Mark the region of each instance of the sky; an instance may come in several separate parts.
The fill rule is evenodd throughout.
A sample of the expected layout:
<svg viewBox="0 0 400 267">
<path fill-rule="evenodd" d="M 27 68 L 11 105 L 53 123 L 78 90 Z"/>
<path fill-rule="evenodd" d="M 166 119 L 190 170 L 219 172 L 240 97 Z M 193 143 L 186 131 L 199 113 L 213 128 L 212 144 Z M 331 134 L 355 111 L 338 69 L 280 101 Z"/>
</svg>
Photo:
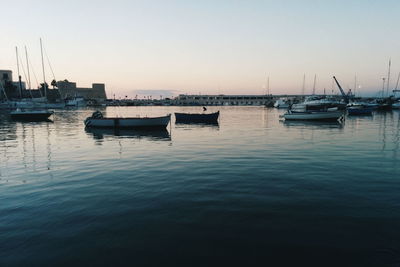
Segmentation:
<svg viewBox="0 0 400 267">
<path fill-rule="evenodd" d="M 43 38 L 43 43 L 56 79 L 74 81 L 81 87 L 89 86 L 93 83 L 105 83 L 108 96 L 112 95 L 133 97 L 138 93 L 142 95 L 173 94 L 266 94 L 266 81 L 269 76 L 271 94 L 298 94 L 302 92 L 303 74 L 306 78 L 305 93 L 312 93 L 314 75 L 316 75 L 316 93 L 331 92 L 333 74 L 337 77 L 345 89 L 353 88 L 357 77 L 357 94 L 376 94 L 382 87 L 382 78 L 387 76 L 389 58 L 392 62 L 390 89 L 395 86 L 400 67 L 400 1 L 394 0 L 346 0 L 315 1 L 310 0 L 252 1 L 221 0 L 217 1 L 163 0 L 131 1 L 117 0 L 110 1 L 72 0 L 65 1 L 51 0 L 21 0 L 2 3 L 0 21 L 3 26 L 0 38 L 0 69 L 11 69 L 16 77 L 15 45 L 19 47 L 20 55 L 24 59 L 23 48 L 27 47 L 32 66 L 38 78 L 42 80 L 39 38 Z M 46 63 L 46 76 L 52 78 L 51 70 Z"/>
</svg>

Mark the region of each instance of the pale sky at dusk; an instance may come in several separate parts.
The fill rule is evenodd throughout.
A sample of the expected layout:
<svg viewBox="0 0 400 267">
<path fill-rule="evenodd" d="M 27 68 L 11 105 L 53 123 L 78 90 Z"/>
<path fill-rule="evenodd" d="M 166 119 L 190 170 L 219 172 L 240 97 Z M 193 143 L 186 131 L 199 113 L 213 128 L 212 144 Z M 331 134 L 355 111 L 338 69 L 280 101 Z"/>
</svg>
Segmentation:
<svg viewBox="0 0 400 267">
<path fill-rule="evenodd" d="M 41 77 L 39 38 L 42 37 L 57 79 L 66 79 L 77 82 L 79 86 L 87 86 L 94 82 L 104 82 L 109 98 L 112 93 L 133 95 L 133 90 L 147 90 L 166 89 L 181 93 L 224 94 L 265 94 L 266 76 L 270 75 L 270 86 L 272 94 L 301 93 L 303 74 L 306 73 L 306 93 L 311 93 L 314 74 L 317 74 L 317 93 L 322 92 L 324 87 L 330 92 L 332 75 L 336 75 L 345 88 L 353 87 L 355 73 L 363 92 L 372 92 L 380 90 L 383 77 L 387 75 L 388 59 L 392 58 L 391 87 L 394 87 L 400 67 L 400 1 L 194 1 L 83 1 L 71 0 L 65 1 L 9 1 L 2 3 L 0 20 L 3 25 L 0 46 L 0 69 L 12 69 L 16 78 L 15 46 L 27 46 L 37 75 Z"/>
</svg>

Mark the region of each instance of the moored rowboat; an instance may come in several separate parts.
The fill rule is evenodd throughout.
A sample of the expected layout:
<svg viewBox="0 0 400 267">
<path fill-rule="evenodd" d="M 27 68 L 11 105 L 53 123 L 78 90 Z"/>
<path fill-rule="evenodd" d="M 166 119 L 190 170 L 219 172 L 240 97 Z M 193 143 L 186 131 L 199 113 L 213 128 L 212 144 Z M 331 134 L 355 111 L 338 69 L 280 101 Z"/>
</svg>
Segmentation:
<svg viewBox="0 0 400 267">
<path fill-rule="evenodd" d="M 111 128 L 166 128 L 170 121 L 171 113 L 165 116 L 159 117 L 136 117 L 124 118 L 116 117 L 104 118 L 101 113 L 101 112 L 97 111 L 92 114 L 92 116 L 85 119 L 84 123 L 86 127 Z"/>
<path fill-rule="evenodd" d="M 309 120 L 330 121 L 334 121 L 339 119 L 343 116 L 343 112 L 341 111 L 337 111 L 317 112 L 292 112 L 290 111 L 286 113 L 282 116 L 287 120 Z"/>
<path fill-rule="evenodd" d="M 28 110 L 16 109 L 18 110 L 11 111 L 10 114 L 11 118 L 15 120 L 28 121 L 43 121 L 48 120 L 48 118 L 55 112 L 44 109 L 42 110 Z"/>
<path fill-rule="evenodd" d="M 194 114 L 190 113 L 175 113 L 176 122 L 179 123 L 218 123 L 219 111 L 218 111 L 214 113 L 203 114 L 199 113 Z"/>
</svg>

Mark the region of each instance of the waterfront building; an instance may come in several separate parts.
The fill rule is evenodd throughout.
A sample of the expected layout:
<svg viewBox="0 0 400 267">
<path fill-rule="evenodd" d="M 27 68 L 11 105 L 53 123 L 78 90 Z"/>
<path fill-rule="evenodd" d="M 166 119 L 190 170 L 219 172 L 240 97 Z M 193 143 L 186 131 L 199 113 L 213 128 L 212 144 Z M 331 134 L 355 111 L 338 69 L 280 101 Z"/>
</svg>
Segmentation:
<svg viewBox="0 0 400 267">
<path fill-rule="evenodd" d="M 0 81 L 2 86 L 4 87 L 7 82 L 12 82 L 12 71 L 10 70 L 0 70 Z"/>
<path fill-rule="evenodd" d="M 173 100 L 175 105 L 235 105 L 265 105 L 274 99 L 271 95 L 187 95 L 181 94 Z"/>
<path fill-rule="evenodd" d="M 22 81 L 21 80 L 21 84 L 17 81 L 13 81 L 12 71 L 10 70 L 0 70 L 0 81 L 1 85 L 0 88 L 4 88 L 6 92 L 9 97 L 20 97 L 23 93 L 22 91 L 26 90 L 26 83 Z M 1 94 L 0 97 L 3 97 L 3 94 Z"/>
<path fill-rule="evenodd" d="M 102 101 L 106 100 L 105 84 L 99 83 L 93 83 L 91 88 L 77 87 L 76 83 L 74 82 L 70 82 L 67 80 L 63 80 L 65 81 L 59 81 L 57 82 L 57 86 L 61 96 L 63 99 L 77 97 L 82 97 L 85 99 L 89 99 L 93 100 Z"/>
</svg>

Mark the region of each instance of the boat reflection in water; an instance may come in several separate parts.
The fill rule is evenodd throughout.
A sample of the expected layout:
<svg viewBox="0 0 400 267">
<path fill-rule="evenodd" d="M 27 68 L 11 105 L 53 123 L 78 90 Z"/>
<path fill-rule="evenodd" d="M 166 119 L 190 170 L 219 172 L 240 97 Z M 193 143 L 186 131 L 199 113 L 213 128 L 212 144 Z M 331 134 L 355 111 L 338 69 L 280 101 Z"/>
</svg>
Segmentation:
<svg viewBox="0 0 400 267">
<path fill-rule="evenodd" d="M 98 139 L 103 139 L 108 136 L 112 137 L 125 138 L 145 139 L 155 141 L 170 141 L 171 137 L 167 129 L 156 129 L 152 130 L 144 129 L 127 129 L 111 128 L 113 129 L 107 128 L 97 128 L 85 127 L 85 131 L 95 139 L 100 140 Z"/>
<path fill-rule="evenodd" d="M 209 128 L 215 130 L 219 130 L 219 124 L 218 122 L 214 123 L 195 123 L 193 122 L 191 123 L 175 122 L 175 126 L 178 128 L 185 128 L 189 129 L 202 128 Z"/>
<path fill-rule="evenodd" d="M 295 127 L 304 128 L 308 127 L 315 128 L 336 129 L 340 129 L 344 127 L 344 121 L 301 121 L 283 120 L 285 121 L 280 121 L 287 127 Z"/>
</svg>

